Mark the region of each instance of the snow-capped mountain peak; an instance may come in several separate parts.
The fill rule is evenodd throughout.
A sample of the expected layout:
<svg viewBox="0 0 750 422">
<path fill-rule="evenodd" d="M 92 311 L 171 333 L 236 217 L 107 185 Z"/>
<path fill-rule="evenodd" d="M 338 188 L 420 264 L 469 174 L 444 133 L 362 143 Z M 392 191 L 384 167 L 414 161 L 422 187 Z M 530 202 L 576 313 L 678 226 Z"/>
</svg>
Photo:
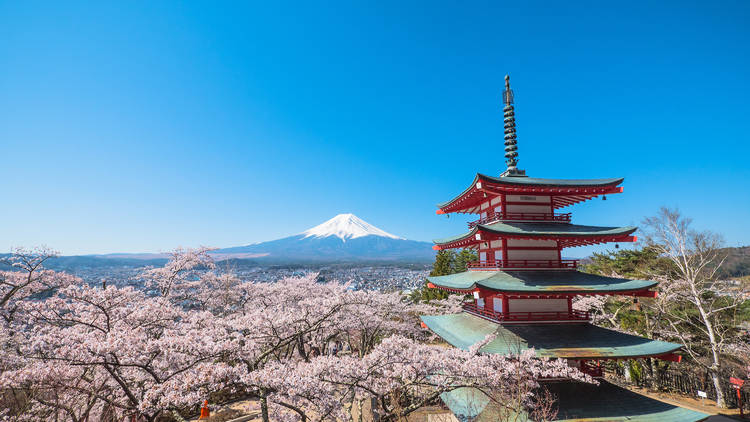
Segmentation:
<svg viewBox="0 0 750 422">
<path fill-rule="evenodd" d="M 321 238 L 335 236 L 341 239 L 345 242 L 348 239 L 352 239 L 371 235 L 385 237 L 395 239 L 403 239 L 399 237 L 386 232 L 364 221 L 353 214 L 350 213 L 346 214 L 340 214 L 325 222 L 301 233 L 305 238 L 312 237 Z"/>
</svg>

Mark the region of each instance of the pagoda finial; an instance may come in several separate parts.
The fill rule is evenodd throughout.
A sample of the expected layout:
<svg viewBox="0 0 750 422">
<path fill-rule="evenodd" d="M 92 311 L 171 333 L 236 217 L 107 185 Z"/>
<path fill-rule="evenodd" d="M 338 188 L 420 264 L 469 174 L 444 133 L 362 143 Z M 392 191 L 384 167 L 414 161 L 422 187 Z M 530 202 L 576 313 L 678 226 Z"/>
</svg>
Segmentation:
<svg viewBox="0 0 750 422">
<path fill-rule="evenodd" d="M 504 129 L 505 151 L 506 165 L 507 167 L 506 174 L 512 174 L 520 173 L 517 169 L 517 164 L 518 158 L 515 120 L 514 113 L 514 108 L 513 104 L 514 100 L 513 92 L 510 87 L 509 75 L 505 75 L 505 89 L 503 93 L 503 101 L 505 105 L 504 110 Z"/>
</svg>

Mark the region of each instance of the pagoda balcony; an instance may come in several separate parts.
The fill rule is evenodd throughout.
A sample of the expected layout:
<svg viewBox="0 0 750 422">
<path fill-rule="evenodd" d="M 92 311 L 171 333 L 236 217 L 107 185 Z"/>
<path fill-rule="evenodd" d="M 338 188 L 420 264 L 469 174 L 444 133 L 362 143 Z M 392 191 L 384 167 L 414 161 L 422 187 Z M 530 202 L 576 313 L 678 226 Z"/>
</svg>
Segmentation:
<svg viewBox="0 0 750 422">
<path fill-rule="evenodd" d="M 548 269 L 569 269 L 573 270 L 577 269 L 578 260 L 574 259 L 563 259 L 559 260 L 518 260 L 496 261 L 474 261 L 467 263 L 467 268 L 471 270 L 525 270 Z"/>
<path fill-rule="evenodd" d="M 468 303 L 463 305 L 463 309 L 467 312 L 483 318 L 502 323 L 521 322 L 567 322 L 571 321 L 575 322 L 586 321 L 590 320 L 588 312 L 574 310 L 570 311 L 554 312 L 498 312 L 478 306 L 474 303 Z"/>
<path fill-rule="evenodd" d="M 601 365 L 594 365 L 587 362 L 589 361 L 581 361 L 579 369 L 586 374 L 592 377 L 603 377 L 604 373 L 603 369 Z"/>
<path fill-rule="evenodd" d="M 516 221 L 553 222 L 570 223 L 572 214 L 570 213 L 521 213 L 507 212 L 505 213 L 493 211 L 491 212 L 485 217 L 475 221 L 467 223 L 470 230 L 480 224 L 487 224 L 499 221 Z"/>
</svg>

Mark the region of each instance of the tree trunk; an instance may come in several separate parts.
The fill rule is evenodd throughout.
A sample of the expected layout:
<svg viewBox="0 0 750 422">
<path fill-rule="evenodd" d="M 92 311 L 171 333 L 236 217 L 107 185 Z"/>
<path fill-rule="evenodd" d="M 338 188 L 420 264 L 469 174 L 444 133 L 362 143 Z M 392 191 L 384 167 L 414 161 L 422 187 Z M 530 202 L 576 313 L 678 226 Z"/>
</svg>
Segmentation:
<svg viewBox="0 0 750 422">
<path fill-rule="evenodd" d="M 726 404 L 723 390 L 721 384 L 718 372 L 711 370 L 709 371 L 716 393 L 716 399 L 717 407 L 722 408 L 726 408 Z"/>
<path fill-rule="evenodd" d="M 726 404 L 719 377 L 719 372 L 721 365 L 719 346 L 719 342 L 717 341 L 712 321 L 709 315 L 705 310 L 700 300 L 701 298 L 698 292 L 694 289 L 692 289 L 693 299 L 700 314 L 708 335 L 709 344 L 711 349 L 711 356 L 713 363 L 709 369 L 710 374 L 716 391 L 716 398 L 717 407 L 722 408 L 726 408 Z"/>
<path fill-rule="evenodd" d="M 267 395 L 266 391 L 262 388 L 259 393 L 260 399 L 261 411 L 262 421 L 265 422 L 270 422 L 268 410 Z"/>
</svg>

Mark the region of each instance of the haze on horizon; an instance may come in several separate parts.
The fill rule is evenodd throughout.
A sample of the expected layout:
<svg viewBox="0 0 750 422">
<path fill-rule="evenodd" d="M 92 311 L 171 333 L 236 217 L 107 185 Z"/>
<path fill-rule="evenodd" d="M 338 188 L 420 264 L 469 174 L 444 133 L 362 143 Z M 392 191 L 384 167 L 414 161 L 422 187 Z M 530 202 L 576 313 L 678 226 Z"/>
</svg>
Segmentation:
<svg viewBox="0 0 750 422">
<path fill-rule="evenodd" d="M 229 247 L 276 239 L 302 232 L 341 213 L 353 213 L 379 229 L 407 239 L 428 240 L 464 232 L 467 218 L 435 216 L 435 205 L 466 189 L 477 171 L 495 176 L 504 170 L 501 95 L 504 74 L 509 73 L 516 97 L 520 167 L 532 176 L 556 178 L 625 177 L 623 193 L 569 207 L 574 223 L 611 226 L 637 225 L 663 205 L 678 207 L 700 227 L 722 233 L 731 247 L 750 244 L 750 197 L 744 185 L 750 177 L 750 83 L 749 28 L 750 4 L 738 0 L 715 3 L 631 2 L 626 5 L 581 3 L 475 3 L 470 6 L 447 3 L 341 2 L 336 6 L 267 4 L 139 3 L 106 4 L 76 1 L 63 3 L 0 2 L 0 140 L 4 206 L 0 210 L 0 254 L 15 246 L 49 245 L 65 254 L 166 251 L 179 245 Z M 566 249 L 573 258 L 612 246 Z"/>
</svg>

